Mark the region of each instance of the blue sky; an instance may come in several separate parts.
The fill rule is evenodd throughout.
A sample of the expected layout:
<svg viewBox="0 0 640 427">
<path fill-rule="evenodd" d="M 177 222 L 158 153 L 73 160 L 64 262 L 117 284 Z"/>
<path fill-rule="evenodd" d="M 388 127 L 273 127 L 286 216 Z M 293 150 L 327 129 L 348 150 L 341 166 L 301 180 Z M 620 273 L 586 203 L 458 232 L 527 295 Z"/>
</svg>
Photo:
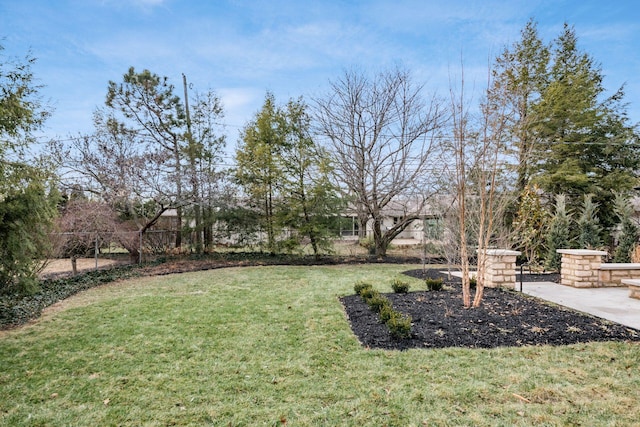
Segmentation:
<svg viewBox="0 0 640 427">
<path fill-rule="evenodd" d="M 459 74 L 462 61 L 468 86 L 475 86 L 478 98 L 485 83 L 489 64 L 504 47 L 516 41 L 529 18 L 536 19 L 541 37 L 548 43 L 560 34 L 564 21 L 574 26 L 581 50 L 588 52 L 602 67 L 605 87 L 612 92 L 625 83 L 631 121 L 640 123 L 640 4 L 635 0 L 408 0 L 338 1 L 273 0 L 257 1 L 231 0 L 0 0 L 0 37 L 5 48 L 4 55 L 23 57 L 29 50 L 37 60 L 34 70 L 39 82 L 45 86 L 41 93 L 55 109 L 53 115 L 39 134 L 40 138 L 63 137 L 92 130 L 92 111 L 103 104 L 109 80 L 120 82 L 130 65 L 168 77 L 182 94 L 182 72 L 199 91 L 214 89 L 223 99 L 228 146 L 234 147 L 240 130 L 262 105 L 266 91 L 271 91 L 280 103 L 303 95 L 306 99 L 326 93 L 329 81 L 337 79 L 345 69 L 356 67 L 366 72 L 400 65 L 410 70 L 417 81 L 424 82 L 428 91 L 446 95 L 449 89 L 449 77 Z"/>
</svg>

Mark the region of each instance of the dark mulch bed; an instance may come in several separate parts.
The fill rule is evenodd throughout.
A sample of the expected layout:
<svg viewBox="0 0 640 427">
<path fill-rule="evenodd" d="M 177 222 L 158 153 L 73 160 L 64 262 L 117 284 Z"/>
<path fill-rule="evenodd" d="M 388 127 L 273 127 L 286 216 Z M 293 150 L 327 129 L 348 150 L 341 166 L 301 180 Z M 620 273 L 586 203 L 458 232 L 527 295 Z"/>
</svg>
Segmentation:
<svg viewBox="0 0 640 427">
<path fill-rule="evenodd" d="M 394 309 L 412 317 L 411 338 L 393 339 L 387 327 L 379 321 L 376 313 L 372 312 L 360 296 L 354 295 L 341 298 L 354 333 L 363 345 L 370 348 L 401 350 L 413 348 L 441 348 L 452 347 L 485 348 L 532 345 L 561 345 L 597 341 L 640 341 L 640 331 L 536 299 L 518 292 L 498 289 L 485 289 L 482 307 L 471 309 L 463 308 L 461 287 L 458 280 L 447 281 L 444 291 L 413 291 L 406 294 L 385 294 L 391 301 Z M 555 275 L 526 276 L 525 281 L 558 281 Z M 424 278 L 425 274 L 421 269 L 405 273 L 412 276 Z M 434 270 L 427 270 L 430 277 L 447 277 Z"/>
<path fill-rule="evenodd" d="M 447 274 L 443 274 L 443 270 L 428 268 L 426 269 L 412 270 L 404 272 L 404 274 L 418 279 L 435 278 L 442 278 L 449 283 L 461 283 L 461 279 L 452 275 L 450 278 Z M 560 273 L 529 273 L 519 274 L 517 269 L 516 280 L 516 285 L 519 285 L 520 281 L 525 282 L 551 282 L 560 283 Z"/>
</svg>

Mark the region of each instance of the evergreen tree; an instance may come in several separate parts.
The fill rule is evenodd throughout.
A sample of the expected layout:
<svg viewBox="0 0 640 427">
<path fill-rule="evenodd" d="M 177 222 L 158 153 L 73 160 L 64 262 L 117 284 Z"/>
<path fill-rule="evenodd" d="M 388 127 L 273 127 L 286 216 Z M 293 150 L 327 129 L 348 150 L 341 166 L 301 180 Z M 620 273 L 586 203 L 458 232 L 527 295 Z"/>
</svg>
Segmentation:
<svg viewBox="0 0 640 427">
<path fill-rule="evenodd" d="M 175 248 L 182 247 L 182 207 L 187 204 L 188 197 L 183 189 L 185 175 L 189 172 L 183 163 L 188 148 L 186 134 L 186 117 L 183 103 L 175 93 L 175 88 L 169 82 L 167 77 L 162 77 L 146 69 L 139 73 L 131 66 L 127 73 L 123 75 L 123 83 L 109 82 L 105 104 L 106 110 L 98 110 L 95 115 L 96 128 L 113 132 L 117 138 L 124 138 L 125 144 L 137 147 L 139 158 L 144 167 L 137 166 L 133 169 L 141 169 L 140 175 L 146 175 L 144 189 L 139 190 L 139 194 L 144 194 L 143 198 L 153 198 L 157 201 L 161 200 L 151 218 L 137 218 L 137 227 L 143 233 L 157 221 L 162 212 L 168 209 L 176 209 L 176 231 Z"/>
<path fill-rule="evenodd" d="M 615 209 L 620 222 L 620 228 L 618 240 L 614 256 L 613 261 L 617 263 L 626 263 L 631 262 L 631 256 L 638 242 L 639 232 L 637 225 L 632 221 L 633 208 L 629 200 L 619 193 L 617 193 L 615 200 Z"/>
<path fill-rule="evenodd" d="M 236 155 L 237 162 L 236 179 L 245 191 L 249 207 L 253 209 L 261 229 L 266 232 L 267 239 L 266 246 L 271 252 L 298 247 L 303 239 L 308 239 L 316 256 L 329 248 L 331 230 L 338 227 L 332 223 L 338 218 L 340 200 L 337 196 L 337 189 L 330 183 L 329 174 L 331 170 L 327 153 L 313 141 L 310 135 L 310 118 L 306 111 L 306 106 L 301 100 L 289 102 L 286 107 L 278 107 L 272 94 L 267 94 L 264 105 L 254 120 L 245 128 Z"/>
<path fill-rule="evenodd" d="M 280 156 L 286 144 L 283 114 L 277 106 L 273 94 L 267 93 L 262 109 L 256 115 L 255 119 L 244 128 L 236 153 L 236 178 L 239 184 L 244 188 L 249 206 L 259 212 L 261 230 L 266 233 L 267 239 L 266 245 L 269 251 L 276 252 L 276 239 L 281 233 L 277 228 L 275 206 L 276 200 L 281 195 L 277 192 L 282 170 L 280 162 Z"/>
<path fill-rule="evenodd" d="M 310 135 L 310 117 L 307 113 L 307 107 L 301 100 L 289 102 L 284 111 L 287 128 L 286 136 L 287 142 L 281 158 L 284 175 L 281 187 L 284 209 L 280 209 L 282 224 L 297 231 L 296 246 L 302 237 L 308 238 L 315 256 L 319 256 L 320 251 L 328 251 L 332 243 L 331 239 L 338 228 L 337 220 L 342 203 L 338 195 L 338 189 L 330 182 L 329 175 L 332 170 L 329 160 L 329 154 L 314 142 Z"/>
<path fill-rule="evenodd" d="M 598 207 L 597 204 L 593 203 L 593 194 L 586 194 L 584 197 L 583 209 L 577 223 L 578 227 L 578 247 L 586 249 L 599 249 L 602 245 L 601 232 L 602 232 L 596 212 Z"/>
<path fill-rule="evenodd" d="M 512 143 L 517 165 L 517 181 L 516 192 L 522 193 L 529 182 L 532 172 L 533 163 L 529 160 L 536 143 L 535 136 L 532 130 L 536 122 L 536 117 L 532 108 L 540 101 L 541 93 L 548 79 L 549 49 L 539 37 L 535 20 L 530 20 L 521 32 L 521 39 L 503 51 L 496 59 L 492 71 L 492 83 L 487 93 L 487 102 L 492 105 L 494 110 L 501 111 L 506 121 L 508 141 Z"/>
<path fill-rule="evenodd" d="M 559 271 L 561 266 L 561 254 L 557 254 L 557 249 L 565 249 L 570 247 L 569 235 L 570 229 L 570 219 L 566 209 L 566 197 L 561 194 L 556 196 L 555 212 L 548 231 L 546 244 L 547 250 L 545 266 L 547 270 L 555 271 Z"/>
<path fill-rule="evenodd" d="M 48 236 L 56 210 L 57 197 L 50 184 L 51 176 L 45 167 L 26 160 L 25 153 L 28 149 L 31 141 L 31 133 L 42 126 L 49 113 L 42 105 L 38 97 L 38 86 L 34 85 L 34 78 L 30 68 L 35 59 L 27 57 L 23 60 L 12 60 L 0 55 L 0 291 L 12 291 L 31 293 L 37 291 L 37 272 L 48 252 L 50 240 Z"/>
<path fill-rule="evenodd" d="M 527 186 L 521 196 L 517 212 L 513 223 L 513 227 L 516 233 L 519 250 L 524 253 L 530 266 L 536 266 L 543 255 L 543 251 L 545 240 L 545 232 L 549 219 L 549 214 L 543 207 L 540 198 L 539 190 L 537 186 Z"/>
<path fill-rule="evenodd" d="M 598 215 L 601 224 L 606 230 L 616 222 L 613 210 L 613 191 L 629 191 L 636 183 L 639 163 L 638 138 L 626 117 L 625 106 L 622 101 L 624 94 L 622 87 L 612 96 L 603 100 L 605 93 L 601 68 L 588 54 L 579 51 L 574 29 L 565 24 L 563 32 L 554 42 L 549 80 L 540 94 L 540 101 L 534 105 L 533 112 L 536 117 L 534 129 L 538 141 L 535 160 L 539 168 L 536 179 L 543 189 L 550 194 L 566 194 L 571 205 L 578 205 L 585 194 L 593 194 L 593 200 L 601 206 Z"/>
</svg>

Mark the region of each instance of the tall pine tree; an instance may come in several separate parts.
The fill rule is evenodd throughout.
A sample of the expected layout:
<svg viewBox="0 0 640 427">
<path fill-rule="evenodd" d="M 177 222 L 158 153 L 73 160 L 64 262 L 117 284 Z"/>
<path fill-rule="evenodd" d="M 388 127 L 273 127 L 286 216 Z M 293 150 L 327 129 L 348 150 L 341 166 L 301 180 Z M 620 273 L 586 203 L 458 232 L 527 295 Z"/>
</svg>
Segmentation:
<svg viewBox="0 0 640 427">
<path fill-rule="evenodd" d="M 535 159 L 538 168 L 536 180 L 548 194 L 566 194 L 569 205 L 578 205 L 585 194 L 593 193 L 593 201 L 601 206 L 598 216 L 603 227 L 608 230 L 615 222 L 613 207 L 613 191 L 629 191 L 636 183 L 639 163 L 638 138 L 626 117 L 625 106 L 622 101 L 624 94 L 622 88 L 612 96 L 606 97 L 601 68 L 592 57 L 578 49 L 578 40 L 573 28 L 565 24 L 562 34 L 554 41 L 549 79 L 540 95 L 540 101 L 533 106 L 533 113 L 536 117 L 534 131 L 538 141 Z"/>
<path fill-rule="evenodd" d="M 541 93 L 548 79 L 549 47 L 545 45 L 539 36 L 536 21 L 530 20 L 521 32 L 521 39 L 510 47 L 506 47 L 496 59 L 492 71 L 492 81 L 487 94 L 487 102 L 497 111 L 502 111 L 506 120 L 507 131 L 505 134 L 513 145 L 513 152 L 517 166 L 517 192 L 521 194 L 529 183 L 534 163 L 530 161 L 532 151 L 535 147 L 535 135 L 532 130 L 536 123 L 536 117 L 533 113 L 534 106 L 540 101 Z"/>
<path fill-rule="evenodd" d="M 240 142 L 236 154 L 237 167 L 236 172 L 236 179 L 245 191 L 249 207 L 259 213 L 260 227 L 267 237 L 266 247 L 269 251 L 276 252 L 276 240 L 280 233 L 277 228 L 275 206 L 276 201 L 279 197 L 278 186 L 281 176 L 280 156 L 286 143 L 283 115 L 277 106 L 273 94 L 267 93 L 262 109 L 256 114 L 255 119 L 246 126 L 242 133 Z"/>
</svg>

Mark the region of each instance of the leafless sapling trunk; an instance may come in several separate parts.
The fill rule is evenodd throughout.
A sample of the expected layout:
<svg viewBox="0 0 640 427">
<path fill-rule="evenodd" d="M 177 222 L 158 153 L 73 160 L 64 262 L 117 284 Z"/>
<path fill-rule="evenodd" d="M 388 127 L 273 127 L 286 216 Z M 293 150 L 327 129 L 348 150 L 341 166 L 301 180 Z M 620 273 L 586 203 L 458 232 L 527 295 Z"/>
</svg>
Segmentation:
<svg viewBox="0 0 640 427">
<path fill-rule="evenodd" d="M 463 303 L 465 307 L 477 307 L 481 304 L 484 293 L 484 282 L 487 250 L 498 244 L 503 245 L 508 244 L 509 240 L 503 224 L 504 213 L 510 201 L 511 192 L 509 185 L 506 163 L 508 153 L 505 138 L 505 115 L 499 105 L 483 104 L 478 121 L 470 114 L 464 90 L 464 72 L 462 72 L 461 87 L 457 92 L 451 87 L 452 126 L 453 130 L 450 149 L 455 160 L 455 171 L 454 176 L 460 245 L 460 260 L 463 279 Z M 471 298 L 469 264 L 470 253 L 469 248 L 470 239 L 474 239 L 477 258 L 477 283 L 473 302 Z"/>
</svg>

